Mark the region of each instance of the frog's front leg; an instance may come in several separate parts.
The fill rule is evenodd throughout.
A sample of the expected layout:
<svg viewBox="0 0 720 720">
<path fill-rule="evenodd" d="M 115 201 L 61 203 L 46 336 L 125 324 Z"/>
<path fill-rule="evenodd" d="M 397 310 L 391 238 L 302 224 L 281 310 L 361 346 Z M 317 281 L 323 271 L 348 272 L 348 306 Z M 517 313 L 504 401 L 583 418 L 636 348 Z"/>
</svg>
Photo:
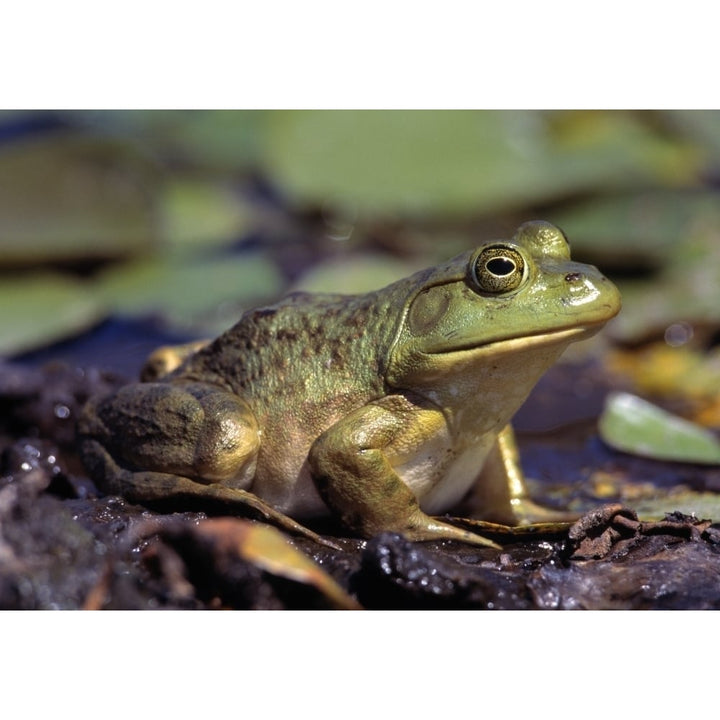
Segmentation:
<svg viewBox="0 0 720 720">
<path fill-rule="evenodd" d="M 246 489 L 252 482 L 260 441 L 256 419 L 248 405 L 236 395 L 206 383 L 189 382 L 185 383 L 140 383 L 123 387 L 116 394 L 91 400 L 85 407 L 78 423 L 81 452 L 87 469 L 100 488 L 109 493 L 121 495 L 132 502 L 180 506 L 184 508 L 213 508 L 236 514 L 245 514 L 249 508 L 285 530 L 324 542 L 320 537 L 266 503 Z"/>
<path fill-rule="evenodd" d="M 512 426 L 508 424 L 498 435 L 497 439 L 484 464 L 481 472 L 468 495 L 463 502 L 460 512 L 465 515 L 512 526 L 525 525 L 541 522 L 558 522 L 573 521 L 579 518 L 577 514 L 545 507 L 532 500 L 528 491 Z"/>
<path fill-rule="evenodd" d="M 367 538 L 384 531 L 397 531 L 409 539 L 422 541 L 450 539 L 483 546 L 498 547 L 495 543 L 481 536 L 432 518 L 422 511 L 416 496 L 394 469 L 435 433 L 440 413 L 435 409 L 422 409 L 401 396 L 389 396 L 352 412 L 323 433 L 312 445 L 309 455 L 309 462 L 314 482 L 324 501 L 346 526 Z"/>
</svg>

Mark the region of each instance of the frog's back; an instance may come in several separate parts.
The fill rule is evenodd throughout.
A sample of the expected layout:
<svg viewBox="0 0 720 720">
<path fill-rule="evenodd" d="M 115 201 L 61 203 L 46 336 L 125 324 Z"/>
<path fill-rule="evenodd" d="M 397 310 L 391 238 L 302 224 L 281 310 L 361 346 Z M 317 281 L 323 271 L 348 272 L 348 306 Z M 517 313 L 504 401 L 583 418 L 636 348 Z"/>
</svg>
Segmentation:
<svg viewBox="0 0 720 720">
<path fill-rule="evenodd" d="M 274 413 L 293 413 L 297 407 L 329 408 L 361 404 L 382 395 L 384 390 L 385 361 L 396 331 L 398 310 L 391 297 L 384 298 L 381 292 L 354 296 L 327 294 L 293 293 L 274 305 L 247 311 L 235 325 L 186 361 L 178 375 L 225 385 L 252 405 L 259 418 Z"/>
</svg>

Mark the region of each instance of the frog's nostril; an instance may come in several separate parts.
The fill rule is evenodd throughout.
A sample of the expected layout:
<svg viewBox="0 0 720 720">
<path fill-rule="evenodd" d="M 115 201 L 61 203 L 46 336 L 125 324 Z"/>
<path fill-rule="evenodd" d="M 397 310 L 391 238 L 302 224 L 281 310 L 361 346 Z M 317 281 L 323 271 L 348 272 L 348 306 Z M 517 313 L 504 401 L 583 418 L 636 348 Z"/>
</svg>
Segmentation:
<svg viewBox="0 0 720 720">
<path fill-rule="evenodd" d="M 565 275 L 565 281 L 570 282 L 575 282 L 580 280 L 583 278 L 583 274 L 579 272 L 572 272 Z"/>
</svg>

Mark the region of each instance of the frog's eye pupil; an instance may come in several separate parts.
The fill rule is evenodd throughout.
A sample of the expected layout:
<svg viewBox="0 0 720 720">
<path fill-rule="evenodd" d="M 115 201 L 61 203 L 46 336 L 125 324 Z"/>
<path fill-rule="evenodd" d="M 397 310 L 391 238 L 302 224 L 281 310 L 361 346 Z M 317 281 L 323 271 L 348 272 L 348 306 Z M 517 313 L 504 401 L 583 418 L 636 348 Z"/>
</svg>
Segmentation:
<svg viewBox="0 0 720 720">
<path fill-rule="evenodd" d="M 496 257 L 486 262 L 486 267 L 489 272 L 497 276 L 506 276 L 511 274 L 516 269 L 516 265 L 510 258 L 504 257 Z"/>
</svg>

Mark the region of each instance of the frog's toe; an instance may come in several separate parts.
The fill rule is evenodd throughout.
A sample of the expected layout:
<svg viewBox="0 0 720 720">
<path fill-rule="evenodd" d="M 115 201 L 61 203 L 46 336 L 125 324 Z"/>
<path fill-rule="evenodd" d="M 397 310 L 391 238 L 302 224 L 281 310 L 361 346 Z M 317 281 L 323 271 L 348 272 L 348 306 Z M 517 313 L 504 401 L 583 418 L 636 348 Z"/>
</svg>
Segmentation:
<svg viewBox="0 0 720 720">
<path fill-rule="evenodd" d="M 419 511 L 412 518 L 407 528 L 402 530 L 402 534 L 409 539 L 418 541 L 451 540 L 473 545 L 501 549 L 501 546 L 491 540 L 473 532 L 448 524 Z"/>
<path fill-rule="evenodd" d="M 526 497 L 511 499 L 511 507 L 513 515 L 513 525 L 520 526 L 530 525 L 538 523 L 559 522 L 574 522 L 579 519 L 580 514 L 564 510 L 551 508 L 539 504 Z"/>
</svg>

